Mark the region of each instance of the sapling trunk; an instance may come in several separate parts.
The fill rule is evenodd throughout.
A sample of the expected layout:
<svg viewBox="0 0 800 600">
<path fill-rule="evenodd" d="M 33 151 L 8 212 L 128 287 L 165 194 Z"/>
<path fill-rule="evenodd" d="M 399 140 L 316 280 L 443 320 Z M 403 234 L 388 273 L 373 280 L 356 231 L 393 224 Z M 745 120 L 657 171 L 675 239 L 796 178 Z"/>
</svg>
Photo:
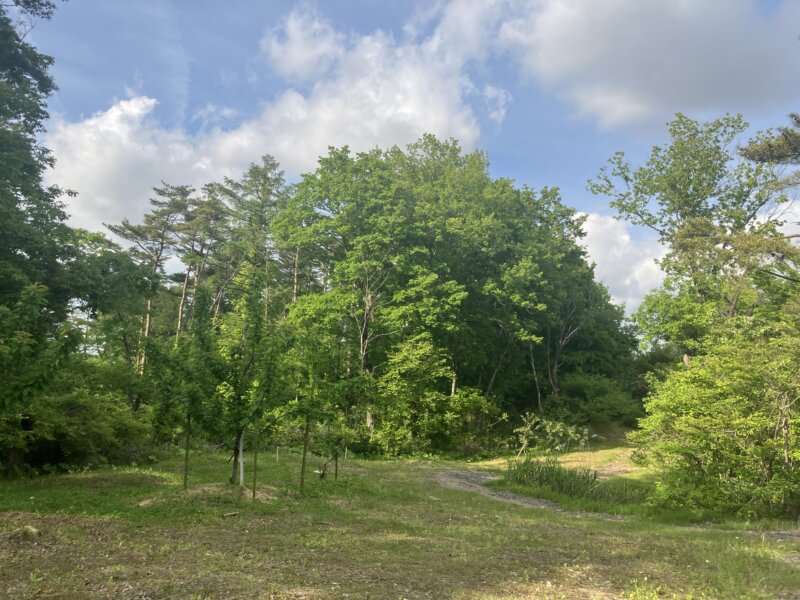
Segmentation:
<svg viewBox="0 0 800 600">
<path fill-rule="evenodd" d="M 243 431 L 239 438 L 238 454 L 239 468 L 239 483 L 240 487 L 244 487 L 244 473 L 243 450 L 243 444 L 244 436 Z"/>
<path fill-rule="evenodd" d="M 183 484 L 184 490 L 188 490 L 188 480 L 189 460 L 190 438 L 190 424 L 191 418 L 190 413 L 187 412 L 186 421 L 185 444 L 184 465 L 183 480 Z"/>
<path fill-rule="evenodd" d="M 257 430 L 254 444 L 253 467 L 252 490 L 252 501 L 255 502 L 257 493 L 257 465 L 259 446 L 259 434 Z"/>
<path fill-rule="evenodd" d="M 304 488 L 305 474 L 307 455 L 309 443 L 310 431 L 310 425 L 311 419 L 310 414 L 306 414 L 306 419 L 304 435 L 304 441 L 302 457 L 301 463 L 300 484 L 300 490 L 302 491 Z"/>
<path fill-rule="evenodd" d="M 233 446 L 232 470 L 230 478 L 230 484 L 235 485 L 239 476 L 240 466 L 243 471 L 243 465 L 241 465 L 243 438 L 243 428 L 237 428 Z"/>
<path fill-rule="evenodd" d="M 339 455 L 338 446 L 334 451 L 334 480 L 336 481 L 338 480 L 339 464 Z"/>
</svg>

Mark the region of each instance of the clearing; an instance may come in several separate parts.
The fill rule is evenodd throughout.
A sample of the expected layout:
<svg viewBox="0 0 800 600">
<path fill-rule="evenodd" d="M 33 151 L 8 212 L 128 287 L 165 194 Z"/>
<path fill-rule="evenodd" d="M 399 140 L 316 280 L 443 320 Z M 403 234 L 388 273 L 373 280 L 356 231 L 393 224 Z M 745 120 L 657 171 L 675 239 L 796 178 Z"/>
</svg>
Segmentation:
<svg viewBox="0 0 800 600">
<path fill-rule="evenodd" d="M 226 455 L 200 452 L 192 456 L 191 492 L 181 490 L 180 455 L 147 468 L 121 468 L 0 483 L 0 596 L 11 598 L 197 598 L 384 598 L 405 599 L 598 598 L 800 598 L 800 541 L 794 536 L 753 535 L 751 523 L 724 527 L 671 525 L 629 515 L 622 518 L 557 508 L 551 503 L 479 486 L 503 465 L 502 460 L 474 466 L 447 461 L 343 461 L 339 481 L 310 476 L 305 494 L 297 493 L 298 456 L 284 450 L 279 459 L 262 455 L 259 494 L 255 502 L 232 486 L 220 485 L 230 471 Z M 623 449 L 586 453 L 565 460 L 583 460 L 610 473 L 630 470 Z"/>
</svg>

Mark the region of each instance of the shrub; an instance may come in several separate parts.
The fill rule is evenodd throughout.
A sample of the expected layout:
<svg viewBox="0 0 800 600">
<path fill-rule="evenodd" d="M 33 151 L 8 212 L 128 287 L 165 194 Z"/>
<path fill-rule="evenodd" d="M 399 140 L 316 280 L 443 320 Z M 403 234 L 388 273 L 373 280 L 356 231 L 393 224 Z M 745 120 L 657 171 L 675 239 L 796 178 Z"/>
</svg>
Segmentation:
<svg viewBox="0 0 800 600">
<path fill-rule="evenodd" d="M 573 448 L 583 449 L 587 447 L 590 438 L 588 428 L 572 425 L 562 422 L 541 417 L 528 411 L 521 416 L 522 425 L 514 430 L 518 440 L 520 448 L 519 454 L 522 455 L 529 447 L 550 452 L 566 452 Z"/>
<path fill-rule="evenodd" d="M 800 438 L 796 433 L 800 420 L 795 404 L 800 392 L 797 374 L 800 369 L 800 340 L 788 337 L 753 337 L 735 331 L 707 355 L 695 359 L 686 367 L 677 368 L 663 381 L 654 383 L 654 392 L 646 401 L 647 417 L 641 421 L 641 429 L 630 436 L 652 459 L 664 474 L 655 499 L 665 505 L 710 509 L 752 517 L 800 514 Z"/>
</svg>

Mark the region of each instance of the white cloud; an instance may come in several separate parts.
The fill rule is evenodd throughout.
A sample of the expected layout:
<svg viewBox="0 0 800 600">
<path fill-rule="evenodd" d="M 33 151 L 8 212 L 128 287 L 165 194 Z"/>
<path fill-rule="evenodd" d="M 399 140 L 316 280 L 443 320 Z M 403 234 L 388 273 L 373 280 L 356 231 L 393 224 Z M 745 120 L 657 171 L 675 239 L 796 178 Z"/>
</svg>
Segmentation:
<svg viewBox="0 0 800 600">
<path fill-rule="evenodd" d="M 586 235 L 583 241 L 590 258 L 596 265 L 596 276 L 607 285 L 614 300 L 619 303 L 624 303 L 628 312 L 635 311 L 645 294 L 659 285 L 663 279 L 663 273 L 655 261 L 665 256 L 666 248 L 658 243 L 654 236 L 646 236 L 635 240 L 631 235 L 630 226 L 609 216 L 592 213 L 586 215 L 584 227 Z"/>
<path fill-rule="evenodd" d="M 709 110 L 751 111 L 782 106 L 795 100 L 800 92 L 800 56 L 797 45 L 797 24 L 800 20 L 800 2 L 786 2 L 773 14 L 759 13 L 757 0 L 519 0 L 515 16 L 502 25 L 499 38 L 518 55 L 526 72 L 561 94 L 580 113 L 594 117 L 607 126 L 655 116 L 660 118 L 680 111 Z"/>
<path fill-rule="evenodd" d="M 501 125 L 504 120 L 508 103 L 512 101 L 512 95 L 506 90 L 488 84 L 484 86 L 483 95 L 489 119 Z"/>
<path fill-rule="evenodd" d="M 227 174 L 237 173 L 228 162 L 215 162 L 213 172 L 203 160 L 203 141 L 189 136 L 181 130 L 162 129 L 150 116 L 157 103 L 154 99 L 141 96 L 117 102 L 109 109 L 77 123 L 70 123 L 55 117 L 45 141 L 57 159 L 56 167 L 48 174 L 48 180 L 78 192 L 78 197 L 66 199 L 73 224 L 90 229 L 102 229 L 102 223 L 116 223 L 127 217 L 136 222 L 146 210 L 154 187 L 164 178 L 171 183 L 200 184 Z"/>
<path fill-rule="evenodd" d="M 206 122 L 201 130 L 192 134 L 181 128 L 165 129 L 153 116 L 156 99 L 139 96 L 116 102 L 110 108 L 73 124 L 56 118 L 45 141 L 58 161 L 48 180 L 77 191 L 79 196 L 66 202 L 75 224 L 96 230 L 102 222 L 118 222 L 125 216 L 136 221 L 146 209 L 151 187 L 166 179 L 169 183 L 201 185 L 225 176 L 237 176 L 264 153 L 273 154 L 290 176 L 313 169 L 319 156 L 327 153 L 327 147 L 348 145 L 355 151 L 410 143 L 425 133 L 457 138 L 468 151 L 476 146 L 480 135 L 478 121 L 468 101 L 476 91 L 465 70 L 470 61 L 480 59 L 479 47 L 462 47 L 464 31 L 485 40 L 492 25 L 482 2 L 457 0 L 466 12 L 454 12 L 449 4 L 432 34 L 423 40 L 399 42 L 381 30 L 342 42 L 341 36 L 315 15 L 309 25 L 308 12 L 293 12 L 284 23 L 287 29 L 276 52 L 289 53 L 304 35 L 324 46 L 335 40 L 335 58 L 326 65 L 327 75 L 316 80 L 306 92 L 289 88 L 267 103 L 258 116 L 224 129 L 219 123 L 232 114 L 210 104 L 194 116 Z M 509 95 L 499 88 L 486 88 L 484 95 L 490 119 L 501 121 Z M 292 73 L 308 75 L 314 71 L 319 51 L 296 57 Z M 272 47 L 275 32 L 268 34 L 265 44 Z"/>
<path fill-rule="evenodd" d="M 439 60 L 448 65 L 459 67 L 469 60 L 485 58 L 494 47 L 497 30 L 510 5 L 508 0 L 450 0 L 443 8 L 439 23 L 431 36 L 425 43 L 426 50 L 437 56 Z"/>
<path fill-rule="evenodd" d="M 291 12 L 280 26 L 268 31 L 261 41 L 261 50 L 273 70 L 281 76 L 290 81 L 307 81 L 325 74 L 344 52 L 344 35 L 334 30 L 332 26 L 317 13 L 308 7 Z"/>
<path fill-rule="evenodd" d="M 210 126 L 217 126 L 236 117 L 239 113 L 235 109 L 228 107 L 222 107 L 212 103 L 207 103 L 206 105 L 195 110 L 191 120 L 193 122 L 199 122 L 202 127 L 206 128 Z"/>
</svg>

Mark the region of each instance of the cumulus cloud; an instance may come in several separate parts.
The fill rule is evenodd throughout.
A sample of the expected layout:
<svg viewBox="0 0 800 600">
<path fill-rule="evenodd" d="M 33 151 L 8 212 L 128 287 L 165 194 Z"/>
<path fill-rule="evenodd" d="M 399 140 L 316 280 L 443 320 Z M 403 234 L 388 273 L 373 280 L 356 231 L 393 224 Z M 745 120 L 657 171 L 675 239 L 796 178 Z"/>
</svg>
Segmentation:
<svg viewBox="0 0 800 600">
<path fill-rule="evenodd" d="M 586 235 L 583 241 L 590 258 L 596 265 L 596 276 L 607 285 L 615 302 L 624 303 L 628 312 L 635 311 L 646 293 L 660 284 L 663 279 L 663 273 L 655 261 L 665 255 L 667 249 L 658 243 L 654 236 L 646 236 L 635 239 L 631 236 L 630 226 L 611 217 L 590 212 L 586 217 L 584 228 Z"/>
<path fill-rule="evenodd" d="M 288 80 L 299 81 L 307 81 L 325 74 L 343 53 L 345 36 L 333 29 L 330 23 L 324 19 L 315 11 L 306 7 L 290 13 L 281 25 L 268 31 L 261 41 L 261 50 L 272 70 Z"/>
<path fill-rule="evenodd" d="M 500 39 L 518 56 L 525 72 L 552 88 L 577 108 L 578 112 L 598 119 L 605 127 L 655 116 L 662 117 L 680 111 L 705 110 L 748 111 L 784 105 L 795 100 L 800 90 L 800 56 L 798 52 L 796 25 L 800 19 L 800 3 L 784 2 L 773 14 L 760 13 L 756 0 L 683 0 L 666 2 L 661 0 L 519 0 L 515 14 L 501 25 Z"/>
<path fill-rule="evenodd" d="M 102 223 L 116 223 L 127 217 L 135 221 L 146 211 L 153 187 L 166 178 L 172 183 L 201 184 L 214 178 L 233 173 L 229 162 L 212 163 L 203 159 L 202 141 L 191 137 L 180 129 L 166 130 L 150 117 L 157 103 L 155 99 L 141 96 L 119 101 L 107 110 L 76 123 L 71 123 L 58 118 L 53 121 L 46 142 L 57 158 L 56 166 L 48 175 L 49 180 L 79 193 L 77 197 L 67 199 L 72 222 L 79 226 L 95 230 L 102 229 Z"/>
<path fill-rule="evenodd" d="M 498 124 L 502 124 L 505 118 L 508 103 L 512 101 L 512 96 L 507 90 L 488 84 L 484 86 L 483 95 L 489 119 Z"/>
<path fill-rule="evenodd" d="M 118 222 L 124 215 L 136 220 L 146 208 L 151 188 L 163 179 L 175 184 L 184 183 L 198 185 L 227 176 L 236 176 L 265 152 L 274 155 L 291 177 L 314 168 L 317 158 L 327 152 L 327 147 L 349 145 L 354 151 L 410 143 L 426 132 L 459 139 L 466 150 L 476 147 L 480 134 L 479 123 L 468 101 L 477 93 L 465 70 L 469 61 L 479 59 L 478 47 L 463 47 L 462 29 L 484 39 L 492 25 L 481 2 L 457 0 L 464 8 L 465 14 L 446 8 L 435 30 L 426 39 L 398 41 L 383 30 L 345 39 L 317 15 L 304 9 L 288 15 L 281 31 L 268 33 L 263 44 L 276 62 L 287 65 L 286 77 L 310 76 L 325 64 L 326 76 L 318 77 L 306 91 L 289 88 L 264 105 L 259 115 L 226 128 L 222 125 L 234 115 L 228 110 L 209 104 L 193 116 L 204 124 L 196 133 L 162 127 L 153 116 L 156 99 L 140 96 L 116 102 L 110 108 L 78 122 L 55 119 L 46 140 L 58 161 L 48 179 L 79 192 L 79 197 L 68 201 L 74 224 L 95 229 L 103 222 Z M 509 95 L 499 88 L 487 88 L 484 95 L 490 119 L 501 121 Z"/>
<path fill-rule="evenodd" d="M 190 122 L 198 122 L 204 128 L 211 126 L 215 126 L 233 119 L 238 115 L 238 111 L 229 107 L 219 106 L 210 102 L 205 105 L 195 110 Z M 134 96 L 139 94 L 130 94 Z"/>
</svg>

